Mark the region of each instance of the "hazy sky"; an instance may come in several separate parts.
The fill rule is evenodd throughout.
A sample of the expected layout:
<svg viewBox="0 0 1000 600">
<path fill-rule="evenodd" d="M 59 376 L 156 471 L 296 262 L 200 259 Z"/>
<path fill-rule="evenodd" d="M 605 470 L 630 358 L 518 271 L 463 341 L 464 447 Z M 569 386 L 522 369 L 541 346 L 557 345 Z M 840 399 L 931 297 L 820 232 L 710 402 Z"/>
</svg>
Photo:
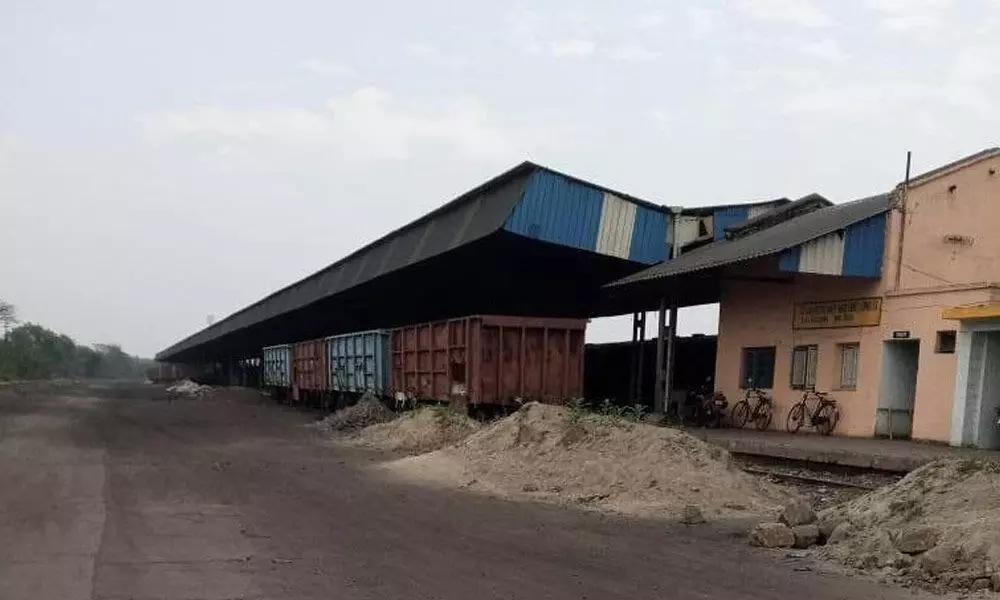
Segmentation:
<svg viewBox="0 0 1000 600">
<path fill-rule="evenodd" d="M 995 144 L 1000 118 L 1000 0 L 804 0 L 514 2 L 192 1 L 0 0 L 0 297 L 16 304 L 23 316 L 87 342 L 117 342 L 133 353 L 149 355 L 204 326 L 208 314 L 223 316 L 323 266 L 527 158 L 655 202 L 690 206 L 798 196 L 815 190 L 838 202 L 887 190 L 903 177 L 905 151 L 911 148 L 918 171 Z M 682 313 L 682 331 L 714 330 L 712 310 Z M 596 339 L 629 335 L 620 323 L 592 326 Z"/>
</svg>

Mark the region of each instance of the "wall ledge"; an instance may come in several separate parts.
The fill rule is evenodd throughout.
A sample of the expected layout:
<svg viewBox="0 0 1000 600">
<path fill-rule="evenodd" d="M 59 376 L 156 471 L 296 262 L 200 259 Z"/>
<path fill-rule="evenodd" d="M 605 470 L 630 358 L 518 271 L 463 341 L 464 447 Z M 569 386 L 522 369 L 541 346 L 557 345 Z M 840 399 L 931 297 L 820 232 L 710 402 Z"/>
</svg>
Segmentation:
<svg viewBox="0 0 1000 600">
<path fill-rule="evenodd" d="M 960 291 L 965 291 L 984 290 L 991 289 L 1000 290 L 1000 283 L 996 282 L 973 282 L 971 283 L 954 284 L 939 286 L 933 286 L 918 288 L 911 288 L 899 290 L 890 290 L 885 292 L 884 296 L 888 298 L 901 297 L 926 294 L 946 293 Z"/>
</svg>

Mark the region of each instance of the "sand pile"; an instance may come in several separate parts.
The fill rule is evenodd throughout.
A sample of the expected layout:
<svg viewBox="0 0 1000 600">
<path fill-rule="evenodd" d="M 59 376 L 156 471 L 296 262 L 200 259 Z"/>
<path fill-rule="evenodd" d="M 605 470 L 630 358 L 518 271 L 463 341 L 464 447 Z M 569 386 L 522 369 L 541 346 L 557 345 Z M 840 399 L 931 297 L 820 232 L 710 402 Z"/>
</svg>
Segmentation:
<svg viewBox="0 0 1000 600">
<path fill-rule="evenodd" d="M 846 565 L 896 578 L 904 582 L 914 582 L 935 587 L 986 589 L 1000 590 L 1000 462 L 950 459 L 927 464 L 896 483 L 820 513 L 820 521 L 830 533 L 824 553 Z"/>
<path fill-rule="evenodd" d="M 329 432 L 334 431 L 352 431 L 392 420 L 396 415 L 373 394 L 365 393 L 357 403 L 349 407 L 336 411 L 316 423 L 316 427 L 323 431 Z"/>
<path fill-rule="evenodd" d="M 359 431 L 352 441 L 365 445 L 391 451 L 415 454 L 433 451 L 459 442 L 479 429 L 479 423 L 446 407 L 428 407 L 407 413 L 394 420 L 368 427 Z"/>
<path fill-rule="evenodd" d="M 529 403 L 512 415 L 478 431 L 459 443 L 435 452 L 392 462 L 382 466 L 393 476 L 412 481 L 467 488 L 511 498 L 527 498 L 581 505 L 638 515 L 681 515 L 687 505 L 695 505 L 707 516 L 752 512 L 760 514 L 775 512 L 788 497 L 788 492 L 748 475 L 730 464 L 728 453 L 680 431 L 605 417 L 583 416 L 564 407 Z"/>
</svg>

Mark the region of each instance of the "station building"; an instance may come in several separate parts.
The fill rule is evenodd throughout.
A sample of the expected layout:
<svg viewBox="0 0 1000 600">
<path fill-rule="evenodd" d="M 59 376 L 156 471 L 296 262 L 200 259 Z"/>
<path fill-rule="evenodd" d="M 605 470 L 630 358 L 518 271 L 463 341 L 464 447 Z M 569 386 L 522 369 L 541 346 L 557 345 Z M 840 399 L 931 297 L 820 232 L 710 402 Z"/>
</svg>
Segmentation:
<svg viewBox="0 0 1000 600">
<path fill-rule="evenodd" d="M 663 304 L 673 307 L 718 301 L 720 310 L 714 385 L 731 399 L 740 399 L 752 385 L 768 391 L 776 403 L 771 428 L 783 430 L 788 410 L 811 388 L 830 392 L 839 405 L 841 417 L 835 435 L 900 437 L 988 448 L 1000 447 L 1000 240 L 1000 149 L 988 149 L 907 180 L 890 192 L 835 206 L 816 194 L 769 210 L 725 231 L 725 237 L 686 251 L 680 229 L 675 242 L 683 248 L 671 259 L 611 285 L 621 293 L 663 298 Z"/>
</svg>

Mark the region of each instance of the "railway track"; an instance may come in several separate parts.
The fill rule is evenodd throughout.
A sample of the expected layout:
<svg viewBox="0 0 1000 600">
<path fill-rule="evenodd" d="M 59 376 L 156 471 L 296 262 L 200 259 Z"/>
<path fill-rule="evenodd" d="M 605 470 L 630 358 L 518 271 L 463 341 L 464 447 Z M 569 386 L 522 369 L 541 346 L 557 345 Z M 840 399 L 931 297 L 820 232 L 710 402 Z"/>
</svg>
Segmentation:
<svg viewBox="0 0 1000 600">
<path fill-rule="evenodd" d="M 766 457 L 745 455 L 733 455 L 734 463 L 747 473 L 767 480 L 778 485 L 793 488 L 818 510 L 847 501 L 898 481 L 903 475 L 868 469 L 840 466 Z"/>
<path fill-rule="evenodd" d="M 836 478 L 788 472 L 780 469 L 773 469 L 750 466 L 743 466 L 742 470 L 751 474 L 770 477 L 782 480 L 795 481 L 826 486 L 857 489 L 867 491 L 878 489 L 879 485 L 864 483 L 858 483 Z"/>
</svg>

